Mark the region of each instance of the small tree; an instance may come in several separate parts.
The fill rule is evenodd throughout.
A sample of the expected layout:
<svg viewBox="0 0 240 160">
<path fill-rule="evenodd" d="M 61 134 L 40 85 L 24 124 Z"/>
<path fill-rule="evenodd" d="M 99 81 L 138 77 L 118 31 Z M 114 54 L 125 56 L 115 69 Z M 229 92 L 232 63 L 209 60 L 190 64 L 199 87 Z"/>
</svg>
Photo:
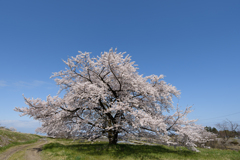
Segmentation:
<svg viewBox="0 0 240 160">
<path fill-rule="evenodd" d="M 183 144 L 190 147 L 194 147 L 194 141 L 202 140 L 207 137 L 202 137 L 202 133 L 206 132 L 202 126 L 195 124 L 196 120 L 188 120 L 186 117 L 191 111 L 189 106 L 183 111 L 172 106 L 172 96 L 179 97 L 180 93 L 175 87 L 162 80 L 165 77 L 162 75 L 158 76 L 154 75 L 144 77 L 138 74 L 137 69 L 128 55 L 124 57 L 124 53 L 118 53 L 110 48 L 110 51 L 102 53 L 100 57 L 94 58 L 90 58 L 90 53 L 86 52 L 85 53 L 79 52 L 80 54 L 63 62 L 69 67 L 64 71 L 54 73 L 52 77 L 61 77 L 54 80 L 61 88 L 60 92 L 64 90 L 65 94 L 63 98 L 56 96 L 54 97 L 48 96 L 46 101 L 39 99 L 30 99 L 24 97 L 25 101 L 29 108 L 15 108 L 15 111 L 22 112 L 22 115 L 29 115 L 42 122 L 41 132 L 56 135 L 64 130 L 67 132 L 74 133 L 74 136 L 83 136 L 91 140 L 93 140 L 105 135 L 109 138 L 109 144 L 116 144 L 118 140 L 118 135 L 131 137 L 141 135 L 149 136 L 151 135 L 156 136 L 161 140 L 165 142 L 170 141 L 169 133 L 176 134 L 182 137 Z M 170 113 L 170 111 L 176 112 L 171 115 L 164 113 Z"/>
<path fill-rule="evenodd" d="M 216 126 L 219 130 L 219 134 L 218 134 L 222 139 L 221 144 L 225 147 L 223 148 L 227 148 L 227 144 L 228 140 L 232 137 L 236 137 L 234 136 L 238 135 L 237 131 L 239 127 L 239 124 L 235 123 L 233 123 L 233 122 L 229 120 L 226 120 L 221 123 L 216 124 Z"/>
<path fill-rule="evenodd" d="M 12 127 L 11 127 L 8 129 L 14 132 L 18 131 L 17 130 L 16 128 Z"/>
</svg>

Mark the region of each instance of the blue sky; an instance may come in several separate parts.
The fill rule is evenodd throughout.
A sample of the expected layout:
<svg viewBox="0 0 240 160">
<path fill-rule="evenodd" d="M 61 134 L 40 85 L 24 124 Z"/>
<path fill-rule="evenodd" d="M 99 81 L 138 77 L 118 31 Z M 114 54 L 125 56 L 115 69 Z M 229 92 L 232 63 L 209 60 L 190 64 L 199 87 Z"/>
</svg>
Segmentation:
<svg viewBox="0 0 240 160">
<path fill-rule="evenodd" d="M 189 0 L 177 1 L 161 1 L 157 0 L 147 1 L 124 1 L 108 1 L 104 0 L 100 1 L 64 1 L 60 0 L 54 1 L 11 0 L 13 1 L 0 1 L 0 52 L 1 56 L 0 71 L 0 124 L 9 127 L 14 126 L 18 131 L 33 133 L 40 123 L 26 116 L 20 118 L 18 113 L 12 110 L 16 107 L 27 107 L 22 96 L 46 99 L 47 94 L 56 95 L 59 88 L 55 84 L 54 79 L 49 78 L 53 72 L 64 70 L 66 66 L 62 61 L 72 56 L 76 56 L 79 51 L 89 51 L 95 57 L 104 51 L 117 47 L 119 52 L 126 51 L 139 66 L 139 73 L 145 76 L 153 74 L 166 76 L 164 80 L 181 90 L 181 99 L 174 99 L 174 105 L 178 104 L 183 109 L 187 106 L 193 105 L 194 111 L 188 115 L 189 119 L 199 119 L 198 124 L 211 126 L 226 119 L 240 123 L 240 107 L 239 102 L 240 92 L 240 62 L 240 0 L 209 0 L 195 1 Z"/>
</svg>

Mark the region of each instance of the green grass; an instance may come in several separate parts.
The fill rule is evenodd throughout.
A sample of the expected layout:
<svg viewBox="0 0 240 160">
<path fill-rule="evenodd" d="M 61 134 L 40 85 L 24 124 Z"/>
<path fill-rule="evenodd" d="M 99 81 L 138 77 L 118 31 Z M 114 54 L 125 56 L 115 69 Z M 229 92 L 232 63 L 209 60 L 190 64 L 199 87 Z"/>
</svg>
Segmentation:
<svg viewBox="0 0 240 160">
<path fill-rule="evenodd" d="M 24 144 L 28 144 L 33 143 L 37 141 L 42 137 L 34 134 L 30 134 L 15 132 L 13 132 L 7 129 L 3 128 L 1 128 L 0 131 L 0 145 L 3 147 L 0 147 L 0 153 L 11 147 L 18 145 Z"/>
<path fill-rule="evenodd" d="M 44 145 L 42 155 L 43 159 L 60 160 L 120 160 L 118 159 L 125 160 L 142 160 L 140 159 L 147 160 L 175 160 L 180 159 L 185 160 L 189 159 L 190 160 L 200 160 L 204 159 L 209 160 L 240 160 L 240 152 L 238 151 L 227 150 L 209 149 L 198 149 L 201 151 L 200 153 L 192 152 L 183 147 L 178 148 L 174 150 L 174 147 L 160 146 L 135 145 L 123 144 L 113 145 L 109 145 L 105 142 L 100 142 L 92 144 L 90 143 L 84 143 L 78 144 L 75 142 L 59 140 L 55 140 L 55 142 Z"/>
</svg>

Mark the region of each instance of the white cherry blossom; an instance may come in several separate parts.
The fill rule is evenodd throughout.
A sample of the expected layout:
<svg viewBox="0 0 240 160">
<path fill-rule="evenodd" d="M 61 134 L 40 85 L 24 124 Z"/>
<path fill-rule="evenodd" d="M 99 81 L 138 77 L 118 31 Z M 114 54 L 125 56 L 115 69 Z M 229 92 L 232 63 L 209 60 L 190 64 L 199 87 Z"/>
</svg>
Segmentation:
<svg viewBox="0 0 240 160">
<path fill-rule="evenodd" d="M 33 118 L 42 122 L 42 127 L 36 130 L 51 135 L 56 135 L 64 133 L 68 133 L 75 137 L 85 137 L 90 140 L 94 140 L 105 135 L 109 138 L 109 144 L 116 144 L 118 140 L 118 135 L 125 136 L 137 136 L 141 135 L 150 136 L 155 136 L 163 142 L 168 143 L 170 139 L 169 134 L 176 134 L 182 138 L 182 144 L 195 151 L 195 142 L 205 142 L 208 138 L 207 133 L 202 126 L 195 124 L 196 120 L 188 120 L 186 116 L 191 112 L 191 107 L 187 107 L 184 111 L 180 111 L 178 107 L 174 108 L 172 100 L 173 96 L 180 97 L 180 91 L 173 86 L 163 81 L 164 76 L 151 75 L 144 77 L 138 74 L 136 64 L 131 61 L 131 57 L 128 55 L 124 57 L 124 53 L 118 53 L 110 48 L 109 52 L 103 52 L 100 57 L 94 58 L 90 58 L 90 52 L 84 52 L 63 62 L 69 67 L 66 70 L 55 73 L 51 76 L 61 88 L 59 92 L 66 91 L 63 98 L 56 96 L 53 97 L 49 95 L 45 101 L 39 98 L 33 99 L 24 97 L 25 101 L 29 108 L 22 108 L 16 107 L 14 111 L 22 112 L 21 116 L 28 115 Z M 175 111 L 173 115 L 169 115 L 170 111 Z"/>
</svg>

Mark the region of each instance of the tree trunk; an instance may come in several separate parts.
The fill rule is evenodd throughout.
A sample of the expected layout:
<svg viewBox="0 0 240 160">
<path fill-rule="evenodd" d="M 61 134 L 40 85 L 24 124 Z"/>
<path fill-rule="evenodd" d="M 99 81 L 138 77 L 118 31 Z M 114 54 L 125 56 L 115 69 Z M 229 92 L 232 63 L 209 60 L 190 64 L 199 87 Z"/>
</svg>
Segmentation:
<svg viewBox="0 0 240 160">
<path fill-rule="evenodd" d="M 116 145 L 118 140 L 118 133 L 115 131 L 109 131 L 108 134 L 109 144 L 112 145 Z"/>
</svg>

